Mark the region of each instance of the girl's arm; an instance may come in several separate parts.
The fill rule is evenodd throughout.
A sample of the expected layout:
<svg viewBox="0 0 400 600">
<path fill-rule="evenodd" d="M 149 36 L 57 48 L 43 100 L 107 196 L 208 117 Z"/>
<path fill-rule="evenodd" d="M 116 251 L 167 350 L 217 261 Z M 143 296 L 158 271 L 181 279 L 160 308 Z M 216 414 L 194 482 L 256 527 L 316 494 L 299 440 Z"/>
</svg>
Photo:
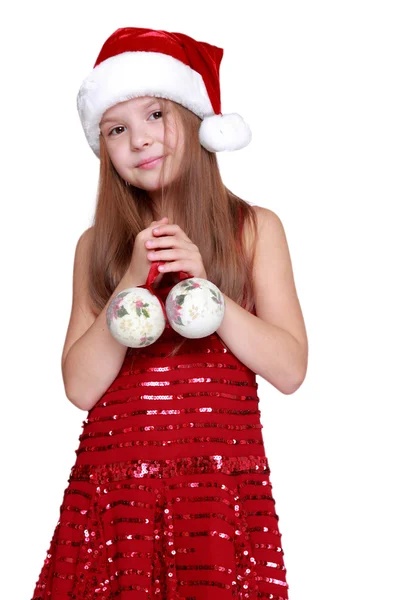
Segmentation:
<svg viewBox="0 0 400 600">
<path fill-rule="evenodd" d="M 270 210 L 254 206 L 257 213 L 259 236 L 255 256 L 253 279 L 255 295 L 256 316 L 240 306 L 224 294 L 226 304 L 223 322 L 216 332 L 227 346 L 243 364 L 262 377 L 284 394 L 290 394 L 296 391 L 305 379 L 308 359 L 308 341 L 303 317 L 296 291 L 288 246 L 283 226 L 278 216 Z"/>
<path fill-rule="evenodd" d="M 129 270 L 126 272 L 103 309 L 97 316 L 91 311 L 87 285 L 87 278 L 88 266 L 87 261 L 89 245 L 91 240 L 91 228 L 81 236 L 78 242 L 75 255 L 73 279 L 73 298 L 71 315 L 62 356 L 62 373 L 65 391 L 68 399 L 76 406 L 85 411 L 90 410 L 114 380 L 122 365 L 126 355 L 127 347 L 121 344 L 112 336 L 107 325 L 106 316 L 107 307 L 117 293 L 127 288 L 142 285 L 144 281 L 135 281 Z"/>
</svg>

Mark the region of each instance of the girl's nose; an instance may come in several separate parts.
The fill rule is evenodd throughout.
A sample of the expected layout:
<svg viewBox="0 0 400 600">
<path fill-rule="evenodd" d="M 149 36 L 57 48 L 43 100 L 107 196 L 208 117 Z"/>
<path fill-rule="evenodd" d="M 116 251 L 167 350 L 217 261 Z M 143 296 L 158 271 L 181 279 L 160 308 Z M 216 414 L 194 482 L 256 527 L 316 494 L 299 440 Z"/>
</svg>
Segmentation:
<svg viewBox="0 0 400 600">
<path fill-rule="evenodd" d="M 136 149 L 141 148 L 148 145 L 152 142 L 152 138 L 151 134 L 145 124 L 141 126 L 137 126 L 131 133 L 130 140 L 131 148 Z"/>
</svg>

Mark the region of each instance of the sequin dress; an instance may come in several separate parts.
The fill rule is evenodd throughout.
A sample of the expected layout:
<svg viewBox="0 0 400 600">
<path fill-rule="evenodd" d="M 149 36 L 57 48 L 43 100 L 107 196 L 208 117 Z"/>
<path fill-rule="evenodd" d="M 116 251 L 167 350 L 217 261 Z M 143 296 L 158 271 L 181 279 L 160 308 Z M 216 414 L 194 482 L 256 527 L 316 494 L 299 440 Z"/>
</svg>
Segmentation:
<svg viewBox="0 0 400 600">
<path fill-rule="evenodd" d="M 257 599 L 282 600 L 288 598 L 288 586 L 268 462 L 264 448 L 255 375 L 227 348 L 216 333 L 200 339 L 187 339 L 176 356 L 166 357 L 180 336 L 168 325 L 160 338 L 150 346 L 138 349 L 129 348 L 118 375 L 84 420 L 78 448 L 60 509 L 60 516 L 32 600 L 159 600 Z M 158 288 L 159 297 L 165 299 L 172 286 Z"/>
</svg>

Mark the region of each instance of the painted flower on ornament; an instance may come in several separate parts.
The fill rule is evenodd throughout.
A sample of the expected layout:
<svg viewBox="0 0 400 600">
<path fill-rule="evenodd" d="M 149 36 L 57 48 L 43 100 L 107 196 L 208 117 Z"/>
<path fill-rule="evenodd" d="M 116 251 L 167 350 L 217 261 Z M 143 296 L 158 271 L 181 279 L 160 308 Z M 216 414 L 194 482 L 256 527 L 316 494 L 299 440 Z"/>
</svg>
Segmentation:
<svg viewBox="0 0 400 600">
<path fill-rule="evenodd" d="M 119 330 L 124 333 L 129 333 L 135 330 L 135 322 L 131 319 L 122 319 L 119 325 Z"/>
<path fill-rule="evenodd" d="M 120 292 L 112 301 L 109 305 L 106 312 L 107 322 L 109 323 L 113 320 L 115 320 L 122 317 L 128 313 L 123 305 L 124 299 L 128 292 Z"/>
<path fill-rule="evenodd" d="M 190 316 L 191 316 L 192 321 L 193 321 L 200 315 L 199 308 L 198 306 L 194 305 L 192 305 L 189 309 L 188 311 Z"/>
<path fill-rule="evenodd" d="M 145 335 L 140 338 L 140 346 L 147 345 L 148 345 L 154 341 L 154 338 L 151 336 L 149 336 Z"/>
<path fill-rule="evenodd" d="M 193 280 L 189 279 L 190 280 L 183 281 L 183 284 L 186 289 L 185 291 L 189 291 L 198 288 L 202 287 L 201 286 L 198 282 L 194 282 Z"/>
<path fill-rule="evenodd" d="M 221 305 L 223 304 L 223 299 L 221 294 L 220 293 L 216 293 L 212 288 L 209 288 L 211 293 L 213 294 L 212 299 L 216 304 Z"/>
<path fill-rule="evenodd" d="M 144 317 L 149 318 L 150 318 L 150 313 L 147 307 L 149 307 L 149 303 L 146 303 L 141 300 L 137 300 L 133 302 L 133 306 L 136 313 L 139 317 L 143 315 Z"/>
<path fill-rule="evenodd" d="M 149 335 L 153 330 L 153 325 L 152 321 L 145 321 L 142 327 L 142 330 L 144 334 Z"/>
<path fill-rule="evenodd" d="M 182 304 L 185 296 L 184 295 L 180 295 L 173 299 L 173 301 L 171 305 L 170 306 L 169 318 L 175 323 L 180 324 L 178 325 L 183 325 L 181 318 Z"/>
</svg>

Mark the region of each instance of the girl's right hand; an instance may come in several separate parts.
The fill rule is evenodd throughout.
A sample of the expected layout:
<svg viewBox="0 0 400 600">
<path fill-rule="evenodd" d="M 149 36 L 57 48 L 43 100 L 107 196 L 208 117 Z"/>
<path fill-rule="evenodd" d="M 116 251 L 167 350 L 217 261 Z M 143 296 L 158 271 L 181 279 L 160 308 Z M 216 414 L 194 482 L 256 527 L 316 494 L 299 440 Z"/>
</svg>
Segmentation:
<svg viewBox="0 0 400 600">
<path fill-rule="evenodd" d="M 149 250 L 146 246 L 146 242 L 152 239 L 156 239 L 152 232 L 153 229 L 159 225 L 168 223 L 168 217 L 164 217 L 160 220 L 151 222 L 150 226 L 138 233 L 135 239 L 131 260 L 128 269 L 135 281 L 141 281 L 136 285 L 142 285 L 146 283 L 147 278 L 151 265 L 153 261 L 148 260 L 147 255 Z"/>
</svg>

